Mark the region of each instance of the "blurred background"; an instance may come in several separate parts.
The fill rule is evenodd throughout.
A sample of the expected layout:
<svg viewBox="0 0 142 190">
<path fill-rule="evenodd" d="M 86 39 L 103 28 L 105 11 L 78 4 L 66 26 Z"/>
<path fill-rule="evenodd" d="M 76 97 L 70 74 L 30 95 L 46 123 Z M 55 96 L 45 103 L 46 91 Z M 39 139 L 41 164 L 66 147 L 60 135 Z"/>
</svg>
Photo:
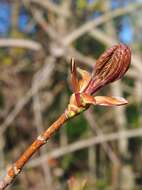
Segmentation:
<svg viewBox="0 0 142 190">
<path fill-rule="evenodd" d="M 40 133 L 49 127 L 49 126 L 65 109 L 72 91 L 70 81 L 70 61 L 71 57 L 75 58 L 78 65 L 82 68 L 91 71 L 96 59 L 99 55 L 109 47 L 120 42 L 128 44 L 132 50 L 132 63 L 130 69 L 122 80 L 109 85 L 97 93 L 100 95 L 108 95 L 125 97 L 129 101 L 128 105 L 120 107 L 92 107 L 87 111 L 70 121 L 57 132 L 41 150 L 35 154 L 9 189 L 18 190 L 85 190 L 142 190 L 142 89 L 142 0 L 20 0 L 0 0 L 0 126 L 0 174 L 2 175 L 8 164 L 16 160 L 19 156 Z"/>
</svg>

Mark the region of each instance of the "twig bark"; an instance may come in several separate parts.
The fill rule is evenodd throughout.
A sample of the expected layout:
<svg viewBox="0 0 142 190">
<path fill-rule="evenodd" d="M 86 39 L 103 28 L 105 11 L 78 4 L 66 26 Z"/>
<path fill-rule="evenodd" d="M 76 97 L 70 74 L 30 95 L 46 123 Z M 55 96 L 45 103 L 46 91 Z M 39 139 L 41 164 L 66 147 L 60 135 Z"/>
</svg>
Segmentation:
<svg viewBox="0 0 142 190">
<path fill-rule="evenodd" d="M 12 183 L 14 179 L 20 172 L 24 166 L 34 153 L 37 152 L 42 145 L 46 144 L 48 139 L 65 123 L 68 119 L 65 113 L 63 113 L 46 131 L 42 134 L 37 137 L 37 138 L 29 147 L 21 156 L 15 163 L 11 165 L 6 174 L 1 180 L 0 183 L 0 190 L 1 190 L 5 189 L 8 185 Z"/>
</svg>

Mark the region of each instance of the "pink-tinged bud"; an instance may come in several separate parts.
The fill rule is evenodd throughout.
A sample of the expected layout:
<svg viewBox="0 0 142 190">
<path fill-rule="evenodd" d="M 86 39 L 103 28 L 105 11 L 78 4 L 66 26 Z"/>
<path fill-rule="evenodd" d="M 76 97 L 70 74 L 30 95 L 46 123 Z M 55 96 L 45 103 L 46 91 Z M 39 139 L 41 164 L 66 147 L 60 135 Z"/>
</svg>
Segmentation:
<svg viewBox="0 0 142 190">
<path fill-rule="evenodd" d="M 119 44 L 110 48 L 106 51 L 97 59 L 94 69 L 92 77 L 85 89 L 84 91 L 85 93 L 94 94 L 97 90 L 101 88 L 107 84 L 115 81 L 121 78 L 125 74 L 129 67 L 131 60 L 131 51 L 129 47 L 123 44 Z"/>
</svg>

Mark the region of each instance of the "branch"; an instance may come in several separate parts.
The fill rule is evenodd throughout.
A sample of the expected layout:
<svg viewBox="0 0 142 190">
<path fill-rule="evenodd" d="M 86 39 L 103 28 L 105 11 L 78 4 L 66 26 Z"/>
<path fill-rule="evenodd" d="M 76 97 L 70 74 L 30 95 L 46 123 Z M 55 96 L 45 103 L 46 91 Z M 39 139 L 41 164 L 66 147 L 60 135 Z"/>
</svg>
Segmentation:
<svg viewBox="0 0 142 190">
<path fill-rule="evenodd" d="M 65 113 L 63 113 L 46 131 L 42 134 L 37 137 L 37 138 L 29 147 L 20 157 L 15 163 L 10 166 L 5 176 L 1 179 L 0 184 L 0 190 L 1 190 L 5 189 L 8 185 L 12 183 L 14 179 L 20 172 L 29 159 L 31 158 L 34 153 L 38 151 L 40 147 L 47 143 L 47 141 L 64 123 L 68 120 Z"/>
<path fill-rule="evenodd" d="M 61 9 L 61 7 L 60 6 L 56 4 L 51 2 L 52 1 L 46 0 L 47 1 L 43 0 L 38 1 L 40 0 L 29 0 L 29 2 L 38 4 L 39 5 L 43 7 L 44 8 L 45 8 L 50 11 L 60 16 L 68 17 L 69 15 L 66 10 Z"/>
<path fill-rule="evenodd" d="M 47 80 L 49 80 L 51 76 L 51 74 L 54 68 L 54 62 L 53 62 L 49 64 L 45 63 L 45 64 L 42 68 L 41 70 L 36 73 L 37 77 L 36 76 L 37 80 L 36 83 L 37 87 L 36 90 L 35 90 L 31 88 L 26 94 L 26 95 L 22 96 L 24 97 L 20 99 L 17 103 L 14 108 L 8 115 L 4 121 L 0 126 L 0 133 L 3 133 L 7 128 L 13 121 L 19 113 L 28 102 L 33 95 L 37 93 L 37 91 L 44 87 L 47 82 Z"/>
<path fill-rule="evenodd" d="M 140 129 L 134 129 L 118 132 L 116 132 L 108 134 L 104 134 L 87 139 L 78 141 L 79 142 L 72 143 L 66 146 L 67 147 L 58 148 L 48 153 L 48 159 L 51 158 L 58 158 L 66 154 L 68 154 L 79 150 L 93 146 L 99 144 L 106 142 L 108 142 L 120 139 L 127 138 L 141 137 L 142 135 L 142 128 L 138 128 Z M 47 154 L 44 155 L 39 158 L 35 158 L 34 160 L 30 161 L 28 165 L 27 164 L 28 169 L 30 167 L 36 167 L 42 163 L 40 162 L 47 162 Z"/>
<path fill-rule="evenodd" d="M 63 37 L 59 36 L 59 33 L 48 23 L 47 22 L 43 16 L 41 11 L 37 9 L 33 8 L 32 7 L 31 12 L 33 16 L 33 17 L 40 27 L 41 25 L 42 30 L 49 35 L 52 40 L 56 42 L 57 43 L 53 43 L 53 45 L 50 45 L 50 50 L 51 54 L 55 57 L 62 54 L 65 57 L 71 59 L 69 58 L 73 57 L 77 60 L 78 60 L 83 63 L 85 63 L 90 66 L 92 67 L 94 65 L 95 61 L 95 59 L 88 57 L 90 56 L 85 56 L 78 51 L 73 47 L 69 46 L 64 46 L 64 41 Z"/>
<path fill-rule="evenodd" d="M 90 109 L 84 113 L 85 118 L 88 122 L 93 132 L 96 133 L 97 136 L 99 136 L 103 135 L 103 133 L 101 129 L 96 125 L 96 122 L 94 118 L 93 111 L 94 110 Z M 103 148 L 105 152 L 108 156 L 114 165 L 115 164 L 120 164 L 120 162 L 118 158 L 110 146 L 105 142 L 102 143 L 102 148 Z"/>
<path fill-rule="evenodd" d="M 34 120 L 35 120 L 34 123 L 38 134 L 41 133 L 43 132 L 41 131 L 44 131 L 43 123 L 42 112 L 40 97 L 38 90 L 35 88 L 37 88 L 36 83 L 36 76 L 34 81 L 33 79 L 33 90 L 37 91 L 37 92 L 33 97 L 33 104 Z M 46 165 L 42 163 L 41 166 L 41 167 L 43 171 L 45 184 L 45 188 L 50 189 L 52 188 L 52 177 L 49 165 L 48 162 Z M 46 147 L 42 147 L 44 148 L 40 150 L 40 155 L 44 155 L 47 152 Z"/>
<path fill-rule="evenodd" d="M 42 47 L 40 43 L 30 40 L 24 39 L 13 39 L 1 38 L 0 41 L 0 47 L 12 47 L 25 48 L 30 49 L 36 51 L 38 51 L 42 49 Z"/>
<path fill-rule="evenodd" d="M 123 8 L 119 8 L 115 10 L 111 11 L 108 13 L 106 13 L 99 17 L 93 20 L 87 22 L 78 28 L 76 29 L 64 38 L 64 45 L 67 45 L 71 43 L 84 34 L 92 30 L 93 28 L 98 26 L 112 19 L 125 14 L 128 13 L 129 13 L 137 9 L 142 7 L 142 4 L 140 3 L 133 3 L 128 6 Z"/>
</svg>

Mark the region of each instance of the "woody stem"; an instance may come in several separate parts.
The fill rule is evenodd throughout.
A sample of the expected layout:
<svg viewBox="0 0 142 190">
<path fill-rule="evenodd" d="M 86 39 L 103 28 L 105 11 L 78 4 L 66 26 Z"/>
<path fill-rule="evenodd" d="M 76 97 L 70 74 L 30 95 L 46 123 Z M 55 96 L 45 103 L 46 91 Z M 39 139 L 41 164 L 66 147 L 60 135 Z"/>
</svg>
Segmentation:
<svg viewBox="0 0 142 190">
<path fill-rule="evenodd" d="M 11 165 L 6 174 L 1 180 L 0 183 L 0 190 L 4 190 L 6 187 L 12 183 L 14 179 L 20 172 L 24 166 L 32 156 L 35 152 L 37 152 L 42 145 L 46 144 L 47 141 L 68 119 L 65 113 L 63 113 L 46 131 L 44 133 L 37 137 L 37 138 L 26 150 L 15 163 Z"/>
</svg>

